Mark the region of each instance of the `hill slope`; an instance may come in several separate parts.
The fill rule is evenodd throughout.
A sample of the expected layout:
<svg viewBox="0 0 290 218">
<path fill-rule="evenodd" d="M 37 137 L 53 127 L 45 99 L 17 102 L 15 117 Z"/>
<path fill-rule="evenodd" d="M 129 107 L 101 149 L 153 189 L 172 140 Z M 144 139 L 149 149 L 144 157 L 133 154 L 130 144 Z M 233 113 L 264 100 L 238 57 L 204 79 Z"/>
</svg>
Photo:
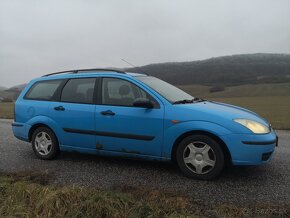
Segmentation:
<svg viewBox="0 0 290 218">
<path fill-rule="evenodd" d="M 25 84 L 22 84 L 11 87 L 10 88 L 5 90 L 5 91 L 9 91 L 7 92 L 11 91 L 13 92 L 14 91 L 21 91 L 25 88 L 27 84 L 23 83 Z"/>
<path fill-rule="evenodd" d="M 290 54 L 269 54 L 259 53 L 257 54 L 247 54 L 226 56 L 208 59 L 199 61 L 183 62 L 161 63 L 126 69 L 127 70 L 133 72 L 145 72 L 151 75 L 156 76 L 171 83 L 181 85 L 189 84 L 214 85 L 220 84 L 229 86 L 245 84 L 290 82 Z"/>
</svg>

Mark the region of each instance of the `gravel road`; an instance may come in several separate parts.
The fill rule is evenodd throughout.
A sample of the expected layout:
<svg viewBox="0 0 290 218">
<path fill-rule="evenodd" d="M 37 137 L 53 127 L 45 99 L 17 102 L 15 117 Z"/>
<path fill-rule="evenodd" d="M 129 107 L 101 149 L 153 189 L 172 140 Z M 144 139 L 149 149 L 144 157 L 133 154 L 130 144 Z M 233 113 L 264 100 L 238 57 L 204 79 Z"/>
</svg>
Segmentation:
<svg viewBox="0 0 290 218">
<path fill-rule="evenodd" d="M 16 139 L 12 133 L 10 120 L 0 120 L 0 171 L 14 172 L 28 170 L 44 171 L 52 172 L 57 176 L 53 183 L 62 184 L 71 184 L 89 186 L 105 189 L 109 189 L 113 187 L 126 185 L 135 187 L 136 186 L 155 188 L 163 190 L 174 191 L 188 195 L 196 199 L 209 203 L 255 203 L 259 202 L 268 203 L 290 203 L 290 131 L 277 131 L 279 138 L 279 145 L 271 162 L 262 166 L 250 167 L 235 167 L 227 168 L 219 178 L 213 181 L 198 181 L 186 178 L 179 171 L 177 167 L 169 163 L 163 163 L 108 157 L 103 157 L 92 155 L 69 153 L 63 153 L 55 160 L 49 161 L 45 161 L 37 159 L 33 152 L 29 143 L 23 142 Z"/>
</svg>

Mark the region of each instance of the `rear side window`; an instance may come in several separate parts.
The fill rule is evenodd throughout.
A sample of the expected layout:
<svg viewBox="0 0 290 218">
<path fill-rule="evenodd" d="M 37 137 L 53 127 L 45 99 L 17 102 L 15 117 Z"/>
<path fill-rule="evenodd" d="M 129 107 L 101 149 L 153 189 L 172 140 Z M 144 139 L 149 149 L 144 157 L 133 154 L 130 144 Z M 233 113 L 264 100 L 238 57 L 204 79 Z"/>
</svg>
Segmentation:
<svg viewBox="0 0 290 218">
<path fill-rule="evenodd" d="M 54 94 L 61 83 L 63 81 L 59 80 L 52 80 L 48 81 L 43 81 L 35 83 L 29 91 L 25 96 L 25 99 L 38 100 L 52 100 Z"/>
<path fill-rule="evenodd" d="M 61 97 L 61 101 L 63 102 L 80 103 L 91 104 L 93 103 L 94 95 L 94 90 L 96 79 L 97 78 L 83 78 L 79 79 L 71 79 L 67 82 L 62 91 Z"/>
</svg>

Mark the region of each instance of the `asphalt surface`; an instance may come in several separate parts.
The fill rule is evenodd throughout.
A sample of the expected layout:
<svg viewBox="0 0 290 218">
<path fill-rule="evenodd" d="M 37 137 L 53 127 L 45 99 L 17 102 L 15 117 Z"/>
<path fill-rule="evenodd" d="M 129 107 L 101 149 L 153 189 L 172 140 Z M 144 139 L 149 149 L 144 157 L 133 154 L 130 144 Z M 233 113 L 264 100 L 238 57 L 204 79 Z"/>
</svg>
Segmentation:
<svg viewBox="0 0 290 218">
<path fill-rule="evenodd" d="M 177 192 L 190 196 L 197 200 L 209 203 L 258 203 L 256 202 L 267 203 L 284 204 L 290 202 L 290 131 L 277 131 L 279 138 L 279 146 L 276 150 L 272 161 L 265 165 L 252 167 L 233 167 L 227 168 L 219 178 L 213 181 L 199 181 L 187 178 L 183 176 L 175 165 L 168 163 L 132 160 L 119 158 L 62 152 L 57 159 L 50 161 L 45 161 L 37 159 L 33 152 L 29 143 L 23 142 L 15 138 L 12 133 L 10 120 L 0 120 L 0 171 L 13 172 L 30 170 L 51 172 L 57 176 L 51 183 L 64 184 L 70 184 L 94 187 L 104 189 L 110 189 L 114 187 L 130 186 L 134 187 L 138 186 Z"/>
</svg>

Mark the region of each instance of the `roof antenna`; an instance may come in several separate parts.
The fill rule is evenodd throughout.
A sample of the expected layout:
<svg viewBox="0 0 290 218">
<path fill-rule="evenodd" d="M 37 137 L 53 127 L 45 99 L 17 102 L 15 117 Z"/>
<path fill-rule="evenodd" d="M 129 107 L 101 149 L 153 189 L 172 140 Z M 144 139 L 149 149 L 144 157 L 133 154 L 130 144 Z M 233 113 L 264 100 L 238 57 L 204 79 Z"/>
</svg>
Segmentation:
<svg viewBox="0 0 290 218">
<path fill-rule="evenodd" d="M 129 62 L 124 59 L 121 59 L 122 61 L 133 67 L 137 67 L 135 66 Z"/>
</svg>

